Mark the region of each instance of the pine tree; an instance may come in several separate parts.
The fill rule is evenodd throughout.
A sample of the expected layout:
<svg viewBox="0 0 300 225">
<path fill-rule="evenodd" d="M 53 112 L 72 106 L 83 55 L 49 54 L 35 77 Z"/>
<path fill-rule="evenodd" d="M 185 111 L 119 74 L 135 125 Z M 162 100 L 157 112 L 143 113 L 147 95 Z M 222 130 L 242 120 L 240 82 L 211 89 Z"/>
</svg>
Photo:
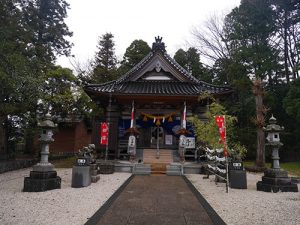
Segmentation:
<svg viewBox="0 0 300 225">
<path fill-rule="evenodd" d="M 95 59 L 93 64 L 94 70 L 93 68 L 93 73 L 91 77 L 91 82 L 94 83 L 102 83 L 113 80 L 116 78 L 117 71 L 116 73 L 117 58 L 116 60 L 114 45 L 115 45 L 113 40 L 114 36 L 110 33 L 106 33 L 99 38 L 98 47 L 97 45 L 98 51 L 96 54 Z"/>
</svg>

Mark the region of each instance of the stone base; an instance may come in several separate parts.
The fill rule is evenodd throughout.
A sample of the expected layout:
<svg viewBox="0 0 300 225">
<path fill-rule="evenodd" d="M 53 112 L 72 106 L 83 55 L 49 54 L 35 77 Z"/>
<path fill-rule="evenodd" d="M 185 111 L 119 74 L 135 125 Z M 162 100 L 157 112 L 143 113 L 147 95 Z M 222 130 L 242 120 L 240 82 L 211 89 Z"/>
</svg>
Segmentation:
<svg viewBox="0 0 300 225">
<path fill-rule="evenodd" d="M 291 178 L 288 177 L 288 172 L 284 170 L 280 169 L 269 169 L 264 172 L 264 176 L 262 177 L 262 181 L 257 182 L 257 191 L 273 192 L 275 193 L 280 191 L 283 192 L 298 192 L 298 188 L 297 184 L 293 183 L 292 184 Z"/>
<path fill-rule="evenodd" d="M 31 171 L 30 173 L 30 177 L 25 177 L 24 182 L 24 186 L 23 191 L 26 192 L 41 192 L 49 190 L 58 189 L 62 188 L 61 187 L 61 178 L 58 176 L 56 171 L 41 172 L 37 171 Z"/>
<path fill-rule="evenodd" d="M 260 191 L 268 192 L 272 192 L 276 193 L 280 191 L 283 192 L 298 192 L 298 188 L 297 184 L 293 184 L 293 183 L 286 185 L 275 185 L 263 183 L 262 181 L 258 181 L 256 187 L 257 185 L 257 190 Z"/>
<path fill-rule="evenodd" d="M 100 175 L 93 176 L 92 174 L 91 178 L 91 182 L 94 183 L 95 183 L 100 180 Z"/>
<path fill-rule="evenodd" d="M 94 183 L 96 183 L 99 179 L 100 181 L 100 175 L 98 175 L 98 165 L 96 164 L 90 164 L 91 174 L 91 182 Z"/>
<path fill-rule="evenodd" d="M 114 172 L 114 164 L 110 163 L 100 163 L 99 166 L 99 173 L 102 174 L 113 174 Z"/>
<path fill-rule="evenodd" d="M 287 178 L 288 176 L 288 172 L 282 169 L 266 169 L 268 170 L 264 171 L 264 175 L 265 177 L 276 178 Z"/>
</svg>

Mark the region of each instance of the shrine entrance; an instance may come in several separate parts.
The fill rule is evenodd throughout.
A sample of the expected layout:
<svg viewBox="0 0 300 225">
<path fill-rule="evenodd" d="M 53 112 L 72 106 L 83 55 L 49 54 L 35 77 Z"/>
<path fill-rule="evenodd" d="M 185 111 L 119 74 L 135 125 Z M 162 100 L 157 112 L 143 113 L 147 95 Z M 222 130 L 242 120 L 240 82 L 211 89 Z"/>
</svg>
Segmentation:
<svg viewBox="0 0 300 225">
<path fill-rule="evenodd" d="M 150 132 L 151 130 L 151 148 L 157 148 L 155 149 L 162 148 L 163 148 L 164 144 L 164 131 L 163 127 L 159 126 L 153 126 L 155 127 L 151 127 Z"/>
</svg>

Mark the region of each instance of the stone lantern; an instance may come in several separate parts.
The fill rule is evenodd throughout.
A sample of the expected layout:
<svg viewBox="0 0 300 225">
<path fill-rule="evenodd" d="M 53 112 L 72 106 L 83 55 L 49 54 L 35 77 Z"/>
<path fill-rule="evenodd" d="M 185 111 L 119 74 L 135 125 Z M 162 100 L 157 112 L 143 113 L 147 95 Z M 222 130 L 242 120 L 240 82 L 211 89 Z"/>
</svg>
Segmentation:
<svg viewBox="0 0 300 225">
<path fill-rule="evenodd" d="M 272 161 L 273 159 L 272 165 L 272 169 L 276 169 L 280 170 L 279 159 L 279 148 L 283 145 L 280 141 L 280 138 L 279 133 L 284 130 L 284 127 L 280 127 L 277 123 L 276 118 L 272 115 L 268 122 L 271 123 L 262 129 L 267 133 L 267 137 L 266 140 L 268 141 L 267 146 L 271 146 L 272 150 Z"/>
<path fill-rule="evenodd" d="M 54 142 L 53 135 L 53 130 L 57 127 L 51 119 L 51 115 L 47 114 L 44 120 L 38 123 L 38 127 L 41 129 L 41 133 L 39 139 L 38 139 L 41 145 L 41 158 L 40 162 L 33 166 L 33 171 L 30 172 L 30 177 L 25 177 L 24 182 L 24 187 L 23 192 L 36 192 L 49 190 L 61 188 L 61 178 L 57 176 L 57 172 L 54 170 L 54 166 L 48 161 L 49 153 L 49 144 Z"/>
<path fill-rule="evenodd" d="M 272 192 L 276 192 L 280 191 L 285 192 L 298 192 L 298 188 L 297 184 L 292 183 L 290 178 L 288 176 L 288 172 L 280 168 L 279 159 L 279 148 L 284 145 L 280 141 L 280 134 L 284 129 L 284 127 L 279 126 L 275 117 L 272 115 L 267 126 L 263 128 L 267 135 L 267 139 L 266 137 L 267 142 L 266 146 L 270 146 L 272 149 L 272 167 L 264 172 L 264 176 L 262 177 L 262 181 L 257 182 L 257 190 L 259 191 Z"/>
</svg>

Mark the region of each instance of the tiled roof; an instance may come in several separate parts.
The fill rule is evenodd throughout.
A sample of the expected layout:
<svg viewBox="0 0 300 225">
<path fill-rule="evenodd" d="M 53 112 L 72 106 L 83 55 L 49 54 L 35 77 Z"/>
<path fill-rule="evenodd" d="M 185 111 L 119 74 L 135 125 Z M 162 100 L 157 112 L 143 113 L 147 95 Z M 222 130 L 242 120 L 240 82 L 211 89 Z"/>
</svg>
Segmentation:
<svg viewBox="0 0 300 225">
<path fill-rule="evenodd" d="M 167 81 L 131 81 L 129 82 L 124 82 L 120 83 L 112 82 L 100 85 L 89 85 L 85 88 L 87 92 L 107 93 L 124 94 L 129 95 L 127 94 L 142 95 L 153 95 L 153 94 L 165 96 L 172 95 L 188 95 L 197 96 L 203 92 L 208 92 L 214 94 L 227 92 L 232 90 L 228 87 L 221 87 L 208 84 L 204 82 L 192 83 L 187 82 Z"/>
<path fill-rule="evenodd" d="M 129 71 L 127 73 L 116 80 L 101 84 L 89 85 L 85 86 L 85 90 L 88 94 L 91 93 L 107 94 L 110 93 L 130 95 L 130 94 L 139 95 L 165 95 L 163 96 L 172 95 L 184 95 L 197 96 L 203 92 L 208 92 L 212 94 L 231 92 L 232 89 L 228 87 L 216 86 L 200 81 L 192 75 L 185 69 L 181 66 L 171 57 L 167 53 L 163 42 L 160 42 L 162 38 L 158 37 L 153 45 L 151 52 L 145 57 L 135 66 Z M 142 76 L 142 71 L 154 58 L 156 54 L 163 58 L 168 65 L 174 68 L 178 76 L 180 76 L 182 79 L 176 81 L 164 80 L 138 80 L 137 77 Z"/>
</svg>

